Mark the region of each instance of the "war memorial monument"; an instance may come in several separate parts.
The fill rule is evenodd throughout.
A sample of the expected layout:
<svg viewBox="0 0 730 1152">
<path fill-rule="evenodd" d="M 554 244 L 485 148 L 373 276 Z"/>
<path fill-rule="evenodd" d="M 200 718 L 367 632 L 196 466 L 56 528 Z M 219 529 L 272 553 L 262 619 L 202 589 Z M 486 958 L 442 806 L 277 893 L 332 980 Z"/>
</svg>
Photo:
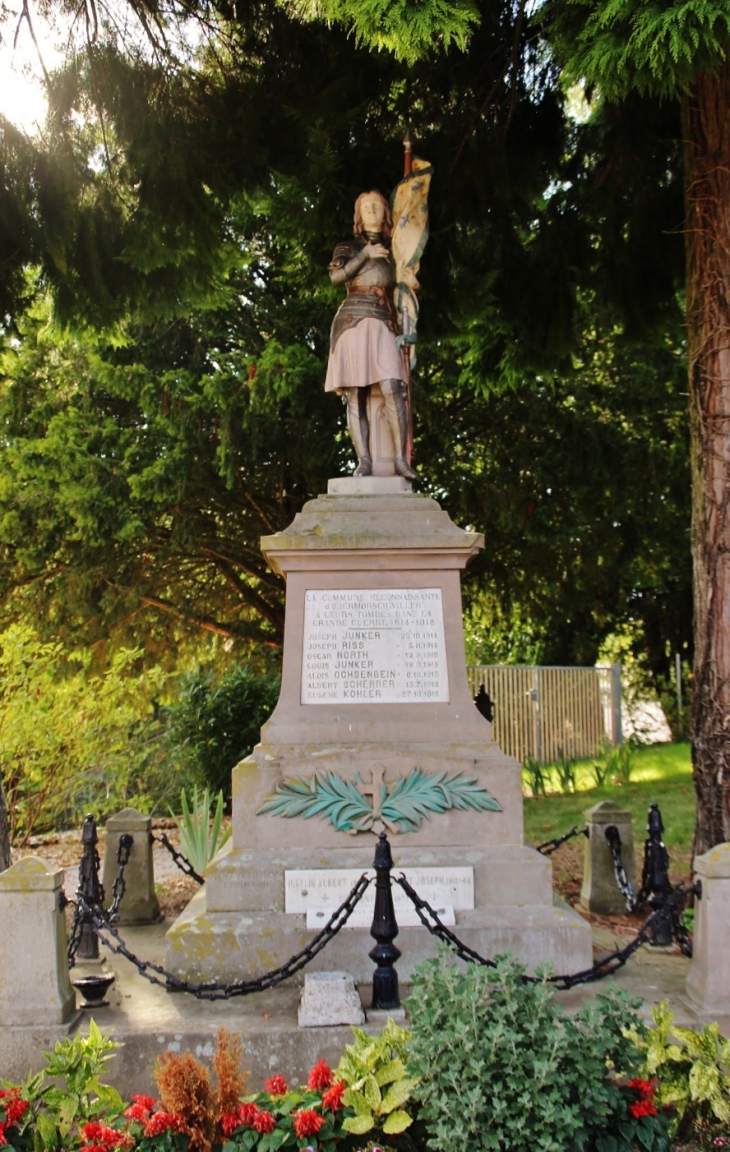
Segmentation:
<svg viewBox="0 0 730 1152">
<path fill-rule="evenodd" d="M 557 972 L 576 972 L 592 965 L 590 926 L 567 906 L 553 906 L 551 862 L 523 844 L 521 767 L 494 742 L 492 726 L 476 709 L 467 684 L 459 574 L 483 545 L 483 536 L 457 527 L 435 501 L 413 491 L 409 383 L 418 306 L 416 274 L 427 234 L 427 198 L 431 168 L 415 159 L 394 193 L 392 212 L 379 192 L 364 192 L 355 205 L 355 236 L 336 247 L 328 273 L 348 291 L 333 324 L 326 387 L 342 397 L 358 465 L 353 476 L 329 480 L 328 492 L 307 503 L 288 528 L 260 542 L 269 566 L 287 580 L 282 693 L 254 751 L 233 770 L 233 834 L 226 851 L 212 863 L 201 890 L 167 933 L 167 967 L 183 979 L 235 981 L 275 968 L 306 946 L 372 863 L 377 834 L 387 832 L 395 865 L 465 943 L 487 957 L 509 950 L 530 967 L 550 961 Z M 310 965 L 314 970 L 345 970 L 361 983 L 372 980 L 371 928 L 373 885 L 350 920 Z M 395 889 L 402 980 L 435 946 L 400 889 Z"/>
</svg>

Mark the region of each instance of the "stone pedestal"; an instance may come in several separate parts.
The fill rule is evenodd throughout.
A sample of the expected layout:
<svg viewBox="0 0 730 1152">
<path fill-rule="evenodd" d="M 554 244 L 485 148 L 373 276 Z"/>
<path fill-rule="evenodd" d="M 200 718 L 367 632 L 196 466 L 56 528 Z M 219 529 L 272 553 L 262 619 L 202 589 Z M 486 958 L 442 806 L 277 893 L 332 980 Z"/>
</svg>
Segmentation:
<svg viewBox="0 0 730 1152">
<path fill-rule="evenodd" d="M 106 823 L 106 845 L 103 872 L 103 882 L 107 906 L 111 904 L 114 883 L 119 871 L 118 856 L 120 838 L 124 833 L 132 835 L 133 842 L 124 872 L 125 889 L 120 906 L 119 924 L 132 924 L 152 922 L 160 918 L 160 910 L 154 888 L 154 876 L 152 859 L 151 818 L 128 806 L 112 817 Z"/>
<path fill-rule="evenodd" d="M 580 900 L 582 906 L 595 913 L 606 914 L 626 912 L 626 900 L 617 885 L 613 860 L 606 834 L 606 828 L 612 824 L 618 829 L 621 842 L 621 854 L 628 881 L 636 893 L 636 873 L 631 814 L 612 801 L 603 801 L 586 811 L 585 815 L 589 834 L 586 844 L 584 863 L 584 874 Z"/>
<path fill-rule="evenodd" d="M 400 477 L 331 480 L 328 494 L 308 503 L 288 529 L 261 541 L 267 561 L 288 580 L 281 696 L 254 752 L 233 773 L 233 837 L 226 851 L 207 869 L 206 884 L 168 933 L 168 968 L 189 979 L 252 977 L 280 964 L 312 939 L 303 915 L 285 911 L 285 873 L 289 870 L 368 869 L 372 864 L 377 832 L 386 827 L 396 866 L 439 870 L 459 866 L 473 868 L 474 906 L 456 911 L 456 933 L 485 956 L 509 949 L 531 967 L 549 960 L 560 973 L 591 966 L 590 928 L 576 913 L 552 908 L 551 863 L 523 844 L 521 767 L 495 744 L 491 726 L 477 711 L 467 685 L 459 573 L 481 546 L 481 536 L 458 529 L 435 501 L 413 493 Z M 362 982 L 373 977 L 368 928 L 344 928 L 313 963 L 313 969 L 343 969 Z M 436 945 L 421 926 L 400 928 L 398 973 L 403 981 Z M 412 786 L 417 793 L 410 807 L 402 797 Z M 315 792 L 319 810 L 313 813 L 309 799 Z"/>
<path fill-rule="evenodd" d="M 730 1014 L 730 972 L 726 960 L 730 952 L 730 842 L 716 846 L 694 860 L 694 876 L 702 885 L 702 895 L 696 902 L 692 960 L 687 982 L 687 993 L 703 1015 L 727 1018 Z"/>
<path fill-rule="evenodd" d="M 0 1023 L 3 1027 L 64 1024 L 76 1015 L 75 995 L 69 979 L 64 916 L 59 903 L 64 873 L 60 870 L 49 871 L 39 858 L 25 857 L 0 875 L 0 917 L 3 927 L 0 937 Z"/>
</svg>

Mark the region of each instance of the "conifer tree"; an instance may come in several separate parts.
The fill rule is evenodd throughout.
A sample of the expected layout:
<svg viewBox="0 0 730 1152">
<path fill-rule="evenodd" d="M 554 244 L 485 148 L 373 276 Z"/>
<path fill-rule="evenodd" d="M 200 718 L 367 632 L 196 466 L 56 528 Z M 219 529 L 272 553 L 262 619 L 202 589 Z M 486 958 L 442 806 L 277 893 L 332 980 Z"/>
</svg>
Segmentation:
<svg viewBox="0 0 730 1152">
<path fill-rule="evenodd" d="M 620 103 L 636 92 L 681 105 L 684 168 L 686 267 L 686 320 L 688 347 L 692 478 L 694 597 L 693 763 L 698 812 L 694 848 L 697 854 L 730 839 L 730 8 L 725 0 L 550 0 L 542 15 L 555 52 L 570 78 L 596 89 L 602 101 Z"/>
</svg>

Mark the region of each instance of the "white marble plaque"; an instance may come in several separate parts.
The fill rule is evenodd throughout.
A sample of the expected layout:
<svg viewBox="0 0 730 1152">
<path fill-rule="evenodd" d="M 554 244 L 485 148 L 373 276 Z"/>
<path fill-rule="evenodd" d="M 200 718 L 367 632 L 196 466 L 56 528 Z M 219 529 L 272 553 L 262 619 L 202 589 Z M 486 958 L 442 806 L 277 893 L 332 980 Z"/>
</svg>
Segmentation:
<svg viewBox="0 0 730 1152">
<path fill-rule="evenodd" d="M 307 914 L 307 927 L 322 928 L 332 912 L 343 902 L 362 874 L 362 870 L 352 869 L 285 870 L 285 912 L 290 913 Z M 408 868 L 394 868 L 394 875 L 404 875 L 420 897 L 428 902 L 445 924 L 454 924 L 454 909 L 474 909 L 474 890 L 473 867 Z M 399 885 L 393 884 L 392 891 L 396 920 L 405 927 L 421 923 L 413 905 Z M 371 927 L 376 887 L 372 882 L 348 922 L 350 927 Z M 367 876 L 375 876 L 373 869 L 366 869 Z"/>
<path fill-rule="evenodd" d="M 372 925 L 373 913 L 372 907 L 365 907 L 365 899 L 355 907 L 343 928 L 351 928 L 370 929 Z M 395 889 L 394 892 L 394 906 L 398 927 L 420 926 L 422 922 L 415 908 L 409 901 L 403 905 L 395 903 Z M 306 926 L 308 930 L 320 931 L 329 921 L 334 911 L 330 909 L 308 909 L 306 915 Z M 447 926 L 455 926 L 456 920 L 453 906 L 446 904 L 430 904 L 443 924 Z"/>
<path fill-rule="evenodd" d="M 405 588 L 401 589 L 362 589 L 308 590 L 305 594 L 301 694 L 301 704 L 449 702 L 449 692 L 441 588 Z"/>
</svg>

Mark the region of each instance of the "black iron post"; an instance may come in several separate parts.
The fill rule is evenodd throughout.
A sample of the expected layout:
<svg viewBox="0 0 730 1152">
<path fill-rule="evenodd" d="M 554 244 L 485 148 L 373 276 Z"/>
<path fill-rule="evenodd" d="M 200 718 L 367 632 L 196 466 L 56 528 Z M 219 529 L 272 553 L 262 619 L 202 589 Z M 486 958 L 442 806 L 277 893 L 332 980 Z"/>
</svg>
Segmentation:
<svg viewBox="0 0 730 1152">
<path fill-rule="evenodd" d="M 647 820 L 647 831 L 642 878 L 642 889 L 649 905 L 655 911 L 663 907 L 673 890 L 669 875 L 669 856 L 662 839 L 664 827 L 658 803 L 652 803 L 649 808 Z M 672 942 L 672 930 L 669 916 L 659 921 L 652 930 L 650 943 L 654 946 L 669 946 Z"/>
<path fill-rule="evenodd" d="M 377 943 L 368 955 L 377 966 L 373 976 L 372 1009 L 395 1009 L 400 1008 L 398 976 L 394 966 L 401 954 L 393 942 L 399 931 L 396 920 L 391 888 L 390 874 L 393 864 L 390 846 L 385 833 L 381 831 L 376 849 L 373 866 L 376 872 L 376 884 L 373 920 L 370 933 Z"/>
<path fill-rule="evenodd" d="M 98 842 L 97 828 L 93 815 L 89 814 L 85 819 L 82 830 L 82 839 L 83 850 L 79 870 L 79 893 L 88 907 L 95 909 L 103 908 L 104 898 L 104 889 L 99 879 L 100 859 L 96 846 Z M 80 928 L 79 943 L 76 954 L 79 959 L 94 960 L 99 959 L 99 945 L 97 933 L 89 914 L 82 911 Z"/>
</svg>

